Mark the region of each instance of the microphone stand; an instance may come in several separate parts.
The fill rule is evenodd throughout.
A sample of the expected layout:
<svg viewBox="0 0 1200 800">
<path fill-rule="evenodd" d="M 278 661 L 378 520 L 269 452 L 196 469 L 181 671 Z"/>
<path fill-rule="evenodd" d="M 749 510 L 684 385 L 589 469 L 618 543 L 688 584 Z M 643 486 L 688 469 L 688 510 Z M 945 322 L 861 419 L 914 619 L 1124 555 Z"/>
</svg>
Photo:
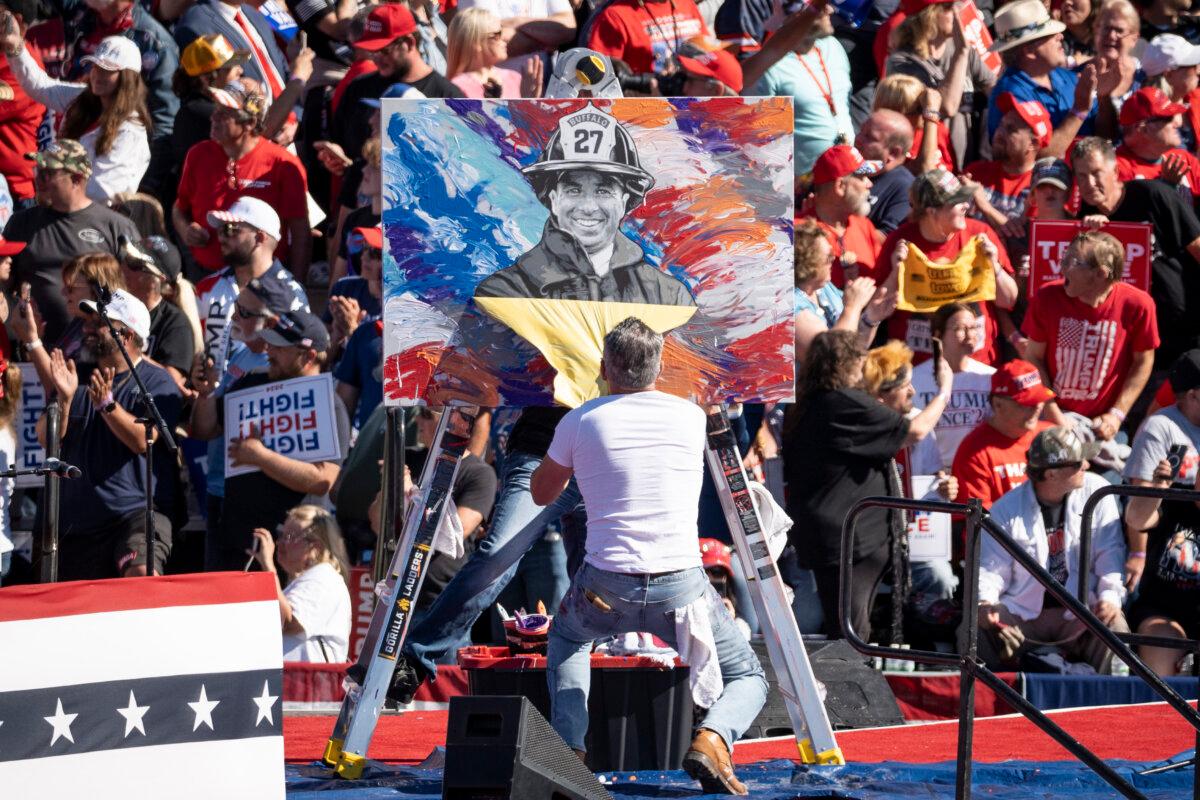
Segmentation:
<svg viewBox="0 0 1200 800">
<path fill-rule="evenodd" d="M 34 552 L 39 583 L 53 583 L 58 581 L 59 532 L 60 506 L 59 496 L 60 480 L 57 471 L 47 470 L 44 473 L 44 487 L 42 497 L 42 529 L 40 533 L 39 546 Z M 60 452 L 61 410 L 58 403 L 51 401 L 46 406 L 46 437 L 45 458 L 57 458 Z"/>
<path fill-rule="evenodd" d="M 111 292 L 105 286 L 96 286 L 96 301 L 99 315 L 104 321 L 131 374 L 141 398 L 145 415 L 137 418 L 137 422 L 143 425 L 145 433 L 146 456 L 145 467 L 145 510 L 146 576 L 153 576 L 155 564 L 154 542 L 155 544 L 153 473 L 153 433 L 156 428 L 172 456 L 177 453 L 178 447 L 151 395 L 141 378 L 112 321 L 107 314 L 106 305 L 111 299 Z"/>
</svg>

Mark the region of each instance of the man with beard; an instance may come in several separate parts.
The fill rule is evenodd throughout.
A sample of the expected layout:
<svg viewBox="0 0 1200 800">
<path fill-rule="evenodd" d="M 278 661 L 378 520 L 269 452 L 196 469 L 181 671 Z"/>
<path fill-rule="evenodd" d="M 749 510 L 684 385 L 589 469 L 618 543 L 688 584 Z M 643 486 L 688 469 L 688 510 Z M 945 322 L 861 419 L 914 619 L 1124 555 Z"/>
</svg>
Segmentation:
<svg viewBox="0 0 1200 800">
<path fill-rule="evenodd" d="M 349 417 L 343 404 L 334 402 L 335 420 L 341 455 L 336 460 L 305 462 L 269 450 L 264 444 L 260 433 L 253 425 L 230 444 L 229 453 L 233 466 L 248 465 L 256 467 L 256 471 L 226 478 L 224 504 L 221 512 L 219 537 L 223 548 L 229 553 L 251 549 L 254 528 L 273 530 L 285 520 L 288 510 L 303 503 L 325 504 L 325 497 L 336 480 L 349 445 L 350 427 Z M 268 365 L 267 372 L 247 375 L 229 386 L 228 393 L 273 382 L 318 375 L 324 365 L 329 344 L 328 332 L 319 318 L 305 311 L 290 311 L 278 317 L 273 327 L 262 330 L 258 335 L 265 344 Z M 224 416 L 223 403 L 216 403 L 216 432 L 219 441 L 223 440 Z M 200 391 L 211 391 L 211 385 L 204 385 Z"/>
<path fill-rule="evenodd" d="M 271 206 L 256 198 L 242 197 L 226 210 L 210 212 L 210 224 L 217 229 L 222 259 L 229 266 L 197 284 L 198 306 L 204 337 L 203 348 L 192 371 L 194 377 L 199 369 L 223 386 L 262 366 L 247 349 L 247 336 L 234 334 L 232 323 L 240 294 L 254 279 L 287 287 L 288 295 L 281 299 L 277 313 L 292 310 L 308 310 L 308 302 L 303 289 L 273 255 L 280 232 L 280 221 Z M 207 479 L 207 522 L 209 539 L 215 541 L 224 494 L 224 451 L 220 439 L 209 441 Z M 237 314 L 239 321 L 247 318 L 244 311 Z"/>
<path fill-rule="evenodd" d="M 751 88 L 744 93 L 749 96 L 794 96 L 794 169 L 798 176 L 810 171 L 818 156 L 841 138 L 845 141 L 853 141 L 854 135 L 850 114 L 850 65 L 844 48 L 833 35 L 832 8 L 819 1 L 808 5 L 791 16 L 777 32 L 763 44 L 762 49 L 743 63 L 744 84 Z"/>
<path fill-rule="evenodd" d="M 1192 209 L 1173 188 L 1157 180 L 1120 181 L 1117 157 L 1111 142 L 1099 137 L 1088 137 L 1079 141 L 1071 152 L 1076 184 L 1081 198 L 1080 215 L 1086 223 L 1098 225 L 1106 221 L 1149 223 L 1152 227 L 1151 277 L 1150 294 L 1154 301 L 1161 344 L 1155 354 L 1155 367 L 1163 371 L 1183 352 L 1200 344 L 1200 330 L 1195 319 L 1200 302 L 1200 222 Z"/>
<path fill-rule="evenodd" d="M 1019 101 L 1009 92 L 998 99 L 998 105 L 1004 114 L 992 137 L 992 159 L 976 161 L 966 166 L 964 171 L 975 185 L 975 217 L 989 223 L 1003 234 L 1007 233 L 1005 226 L 1013 222 L 1012 232 L 1024 235 L 1026 203 L 1029 193 L 1033 167 L 1040 150 L 1049 146 L 1053 132 L 1049 114 L 1039 101 Z"/>
<path fill-rule="evenodd" d="M 139 390 L 107 325 L 99 318 L 95 301 L 82 301 L 79 307 L 90 315 L 85 322 L 86 342 L 99 362 L 86 386 L 81 386 L 74 363 L 55 350 L 51 357 L 51 376 L 61 414 L 62 459 L 81 468 L 81 478 L 62 482 L 60 504 L 60 580 L 77 580 L 146 575 L 145 528 L 145 429 L 137 418 L 146 413 Z M 124 290 L 115 290 L 105 310 L 167 426 L 173 430 L 180 412 L 181 398 L 175 383 L 167 371 L 142 357 L 150 328 L 150 314 L 142 302 Z M 171 548 L 171 525 L 167 515 L 173 508 L 177 486 L 176 461 L 164 451 L 154 455 L 154 488 L 155 564 L 164 565 Z M 38 421 L 38 440 L 45 444 L 45 416 Z"/>
<path fill-rule="evenodd" d="M 332 117 L 330 138 L 342 147 L 344 153 L 356 156 L 371 135 L 371 119 L 379 114 L 376 107 L 365 105 L 361 100 L 381 97 L 395 82 L 407 84 L 429 98 L 459 98 L 463 96 L 461 90 L 429 65 L 421 55 L 416 21 L 408 7 L 400 3 L 388 3 L 371 8 L 364 23 L 362 36 L 352 43 L 355 49 L 368 52 L 377 69 L 359 76 L 350 82 L 338 104 L 339 112 Z"/>
<path fill-rule="evenodd" d="M 1143 87 L 1126 100 L 1121 108 L 1119 117 L 1123 138 L 1122 144 L 1116 150 L 1119 177 L 1121 181 L 1161 178 L 1168 183 L 1175 185 L 1185 202 L 1194 205 L 1196 197 L 1200 197 L 1200 163 L 1194 155 L 1181 147 L 1181 115 L 1189 111 L 1185 105 L 1172 102 L 1159 88 Z"/>
<path fill-rule="evenodd" d="M 876 261 L 884 238 L 866 215 L 870 209 L 870 192 L 873 176 L 880 172 L 882 165 L 877 161 L 867 161 L 855 147 L 848 145 L 837 145 L 830 148 L 817 159 L 813 171 L 812 206 L 803 216 L 812 217 L 825 232 L 830 244 L 834 261 L 831 280 L 838 288 L 843 287 L 846 280 L 858 277 L 876 278 Z"/>
<path fill-rule="evenodd" d="M 141 239 L 137 229 L 129 219 L 87 197 L 85 189 L 93 169 L 86 151 L 76 140 L 60 139 L 37 152 L 26 155 L 36 164 L 35 185 L 40 203 L 15 213 L 4 228 L 3 237 L 9 241 L 26 243 L 26 247 L 14 257 L 10 287 L 25 282 L 31 283 L 32 296 L 46 324 L 40 336 L 47 342 L 57 342 L 69 322 L 65 299 L 61 267 L 76 256 L 100 252 L 119 256 L 119 238 Z"/>
</svg>

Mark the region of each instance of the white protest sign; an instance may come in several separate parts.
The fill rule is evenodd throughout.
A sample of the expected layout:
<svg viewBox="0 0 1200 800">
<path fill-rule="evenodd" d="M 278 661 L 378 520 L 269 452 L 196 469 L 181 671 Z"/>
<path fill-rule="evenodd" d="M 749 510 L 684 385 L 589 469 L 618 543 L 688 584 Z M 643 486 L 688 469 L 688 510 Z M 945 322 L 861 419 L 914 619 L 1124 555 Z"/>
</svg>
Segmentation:
<svg viewBox="0 0 1200 800">
<path fill-rule="evenodd" d="M 951 559 L 951 520 L 949 515 L 941 513 L 936 514 L 914 511 L 908 527 L 910 562 L 923 562 Z M 913 475 L 911 478 L 912 496 L 917 499 L 926 500 L 943 500 L 936 492 L 937 477 L 932 475 Z"/>
<path fill-rule="evenodd" d="M 329 373 L 266 384 L 229 393 L 224 398 L 226 476 L 231 477 L 258 471 L 257 467 L 244 465 L 234 466 L 229 456 L 229 448 L 233 439 L 249 435 L 253 427 L 269 450 L 299 461 L 314 462 L 340 459 L 341 454 L 337 431 L 333 379 Z"/>
<path fill-rule="evenodd" d="M 22 378 L 22 389 L 19 407 L 19 418 L 17 422 L 17 457 L 15 466 L 19 469 L 26 469 L 41 465 L 45 457 L 45 450 L 38 441 L 37 432 L 37 423 L 46 406 L 46 393 L 32 363 L 18 363 Z M 44 478 L 34 475 L 25 475 L 16 478 L 16 485 L 21 488 L 38 487 L 44 485 Z"/>
</svg>

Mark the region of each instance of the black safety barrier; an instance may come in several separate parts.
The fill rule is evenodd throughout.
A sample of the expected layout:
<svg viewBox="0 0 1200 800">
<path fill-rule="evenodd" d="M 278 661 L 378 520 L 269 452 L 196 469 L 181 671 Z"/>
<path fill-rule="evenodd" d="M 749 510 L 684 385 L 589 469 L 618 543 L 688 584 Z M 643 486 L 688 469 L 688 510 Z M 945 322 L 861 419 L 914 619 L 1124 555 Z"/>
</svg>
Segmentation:
<svg viewBox="0 0 1200 800">
<path fill-rule="evenodd" d="M 1142 678 L 1200 734 L 1200 715 L 1139 659 L 1125 643 L 1092 613 L 1091 609 L 1060 584 L 1043 567 L 986 514 L 979 499 L 971 499 L 967 504 L 870 496 L 856 503 L 844 519 L 840 558 L 839 620 L 843 635 L 858 652 L 869 656 L 897 659 L 957 669 L 960 674 L 960 696 L 955 799 L 967 800 L 971 795 L 975 684 L 978 679 L 1124 796 L 1133 800 L 1145 800 L 1145 795 L 990 670 L 978 658 L 978 577 L 980 566 L 980 530 L 984 528 L 1003 549 L 1091 632 L 1130 667 L 1130 672 Z M 960 638 L 961 654 L 951 654 L 868 644 L 853 631 L 851 615 L 852 567 L 856 519 L 864 510 L 875 507 L 932 513 L 944 513 L 965 516 L 966 550 L 963 601 L 963 634 Z M 1194 777 L 1193 797 L 1200 800 L 1200 774 Z"/>
</svg>

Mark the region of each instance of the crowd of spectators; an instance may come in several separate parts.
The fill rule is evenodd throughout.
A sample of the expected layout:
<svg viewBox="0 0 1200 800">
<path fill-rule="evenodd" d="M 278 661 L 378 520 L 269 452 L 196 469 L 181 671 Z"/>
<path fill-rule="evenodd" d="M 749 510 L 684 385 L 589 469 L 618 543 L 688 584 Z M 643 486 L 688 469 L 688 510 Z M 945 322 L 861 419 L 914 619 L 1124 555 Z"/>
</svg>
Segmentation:
<svg viewBox="0 0 1200 800">
<path fill-rule="evenodd" d="M 100 578 L 145 574 L 144 460 L 153 447 L 157 571 L 263 569 L 276 574 L 289 659 L 344 661 L 349 627 L 348 568 L 372 556 L 378 519 L 382 433 L 382 97 L 541 98 L 559 52 L 580 44 L 609 56 L 627 95 L 787 96 L 794 105 L 796 403 L 774 409 L 749 404 L 735 416 L 747 465 L 756 475 L 782 474 L 793 527 L 783 564 L 802 629 L 839 636 L 837 565 L 844 513 L 865 495 L 910 495 L 919 475 L 945 500 L 976 499 L 1064 585 L 1089 571 L 1092 608 L 1110 628 L 1179 636 L 1200 634 L 1200 530 L 1190 503 L 1102 503 L 1090 565 L 1079 565 L 1079 512 L 1088 494 L 1107 481 L 1200 487 L 1200 163 L 1197 146 L 1200 22 L 1178 0 L 978 0 L 877 0 L 861 22 L 842 19 L 825 0 L 444 0 L 368 5 L 359 0 L 0 0 L 0 275 L 8 292 L 0 369 L 0 468 L 14 464 L 18 362 L 29 362 L 60 414 L 61 456 L 85 472 L 62 488 L 61 577 Z M 511 580 L 501 603 L 556 607 L 580 552 L 579 498 L 572 488 L 544 511 L 530 501 L 527 486 L 562 413 L 494 409 L 481 414 L 453 495 L 467 553 L 435 559 L 414 627 L 417 676 L 459 643 L 495 635 L 474 620 Z M 853 556 L 852 624 L 864 639 L 930 638 L 952 643 L 961 614 L 979 614 L 982 652 L 993 666 L 1109 670 L 1097 643 L 1001 549 L 984 545 L 978 609 L 961 609 L 962 543 L 955 523 L 951 559 L 909 559 L 904 516 L 876 508 L 861 518 Z M 225 445 L 222 399 L 228 392 L 328 372 L 335 379 L 337 458 L 308 463 L 269 450 L 253 427 Z M 898 310 L 900 269 L 912 256 L 950 265 L 976 252 L 994 289 L 983 302 L 949 302 L 930 314 Z M 29 579 L 28 542 L 13 531 L 39 527 L 35 498 L 1 481 L 0 577 Z M 1049 283 L 1030 289 L 1032 220 L 1081 220 Z M 1149 286 L 1126 283 L 1126 248 L 1103 228 L 1110 221 L 1150 225 Z M 184 446 L 179 461 L 138 421 L 142 404 L 119 344 Z M 738 560 L 727 555 L 712 573 L 748 630 L 758 626 Z M 438 411 L 411 413 L 407 467 L 416 474 L 429 447 Z M 719 515 L 698 510 L 701 536 L 731 543 Z M 519 542 L 520 564 L 482 537 L 489 529 Z M 1146 649 L 1155 670 L 1173 673 L 1176 654 Z M 894 613 L 880 615 L 879 584 L 891 585 Z M 981 46 L 976 14 L 995 43 Z M 95 313 L 103 295 L 112 327 Z"/>
</svg>

